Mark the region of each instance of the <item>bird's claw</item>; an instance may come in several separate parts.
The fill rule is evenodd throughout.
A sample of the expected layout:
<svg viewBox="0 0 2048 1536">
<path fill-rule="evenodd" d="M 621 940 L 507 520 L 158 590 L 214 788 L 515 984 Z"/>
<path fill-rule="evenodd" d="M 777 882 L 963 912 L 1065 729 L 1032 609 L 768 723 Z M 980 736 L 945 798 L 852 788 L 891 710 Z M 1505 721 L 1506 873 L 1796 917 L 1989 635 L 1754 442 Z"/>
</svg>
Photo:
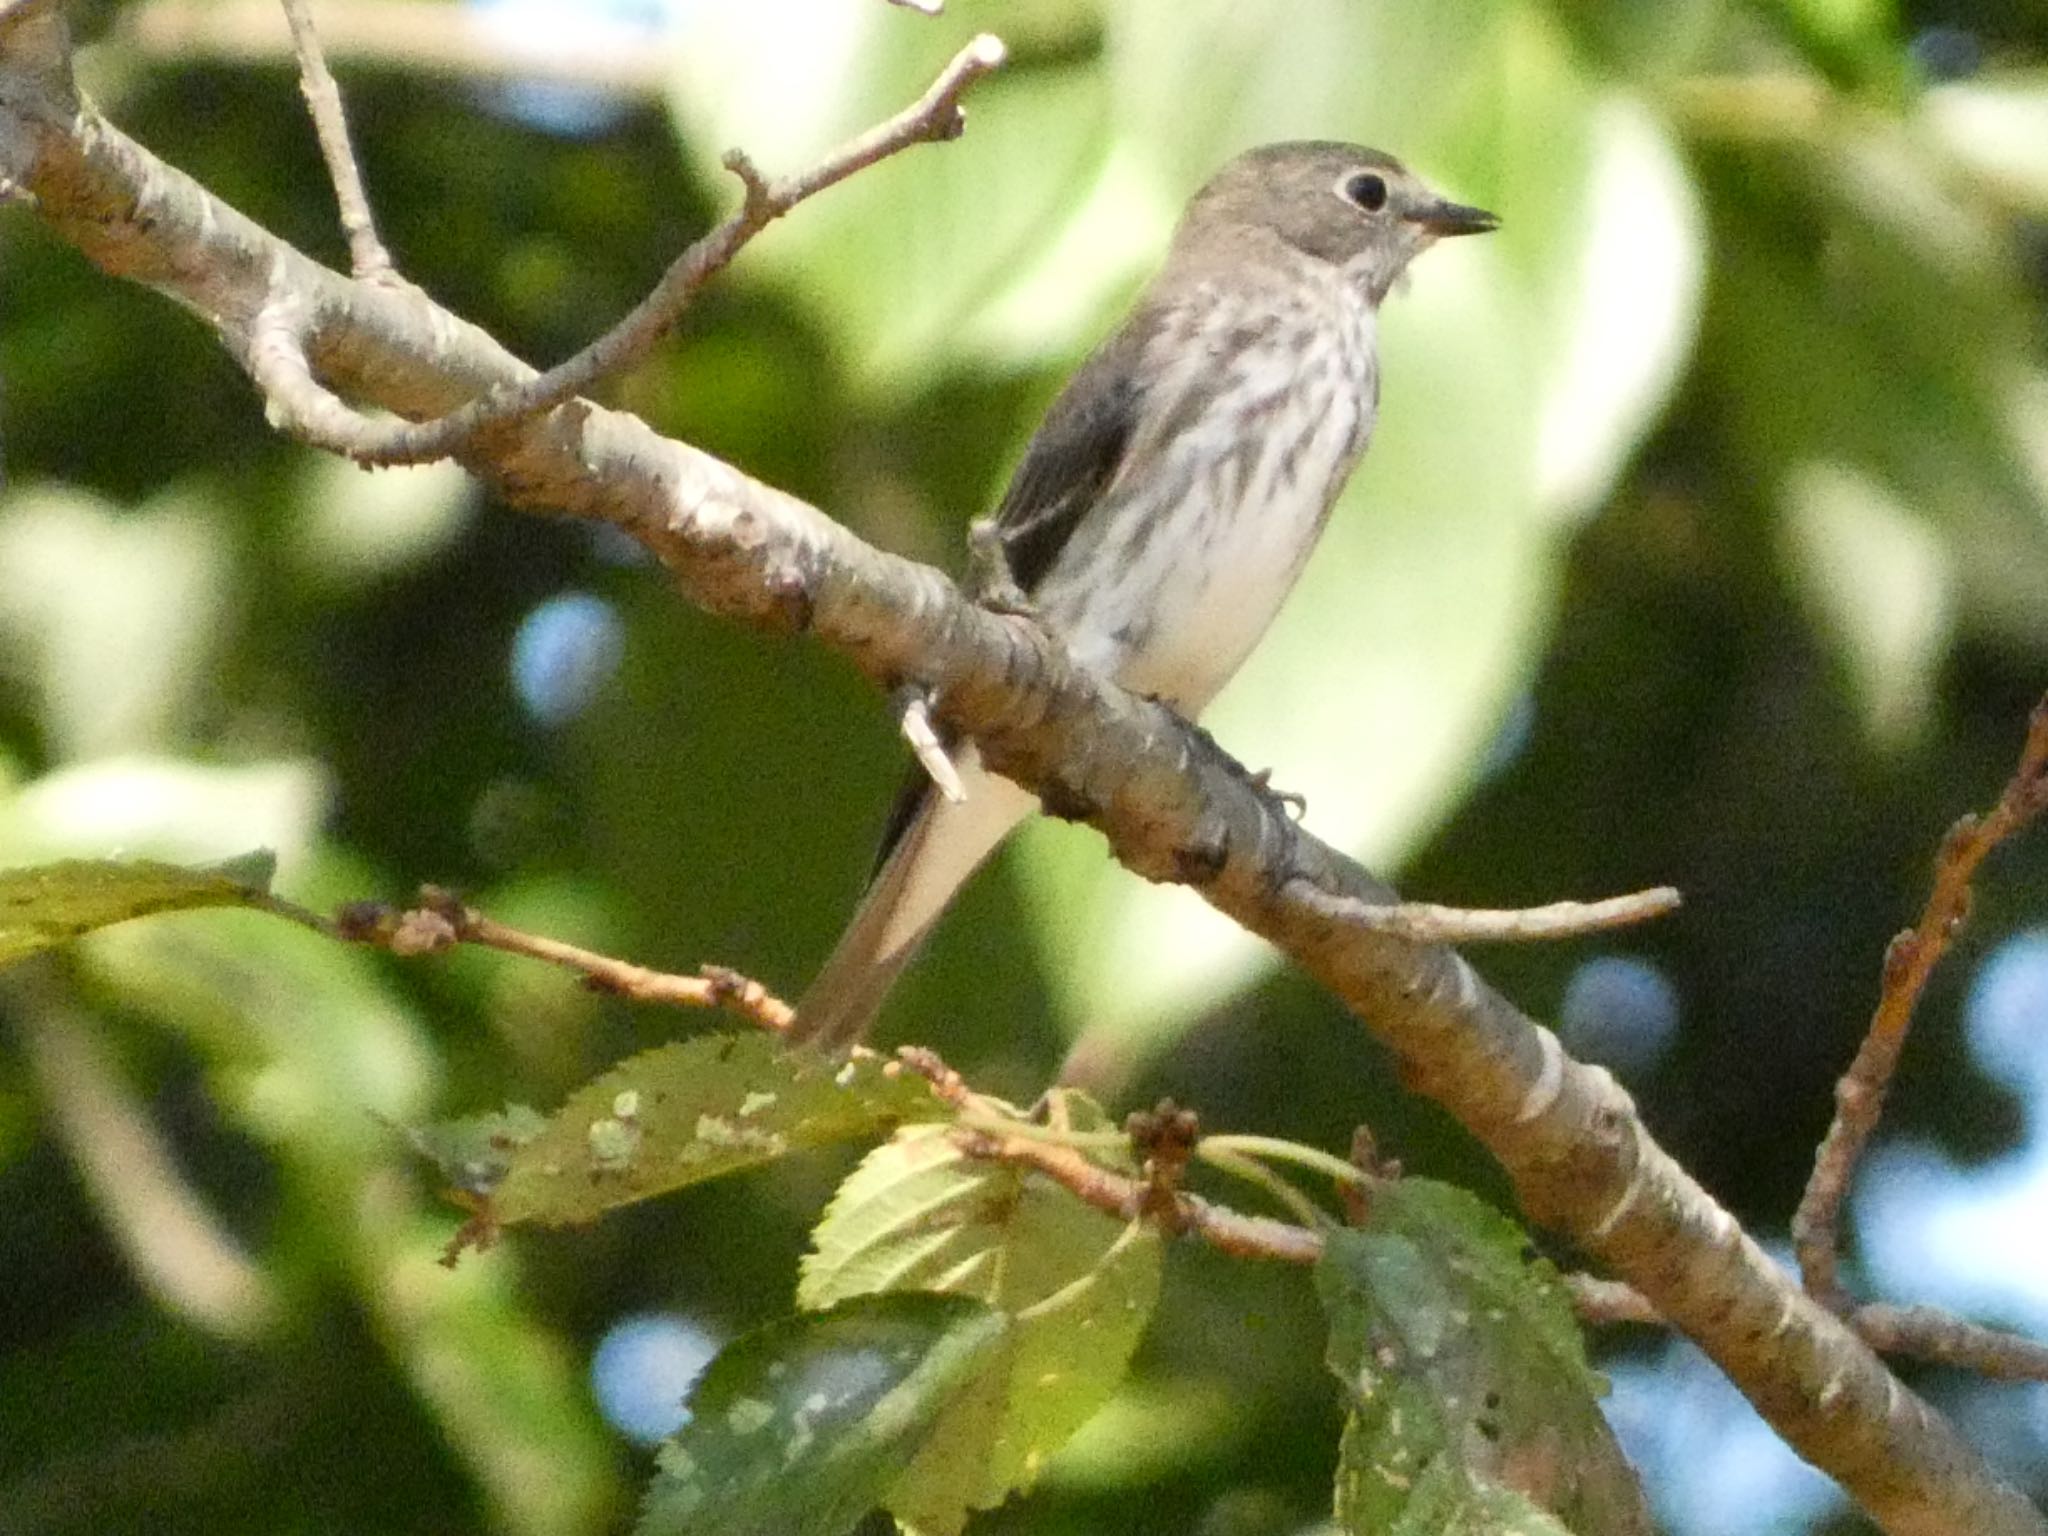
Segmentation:
<svg viewBox="0 0 2048 1536">
<path fill-rule="evenodd" d="M 1036 607 L 1015 579 L 1000 531 L 993 519 L 980 519 L 971 524 L 968 533 L 969 574 L 972 591 L 978 605 L 994 613 L 1033 620 L 1039 616 Z"/>
<path fill-rule="evenodd" d="M 1271 769 L 1260 769 L 1249 772 L 1249 781 L 1255 790 L 1284 807 L 1294 822 L 1299 823 L 1305 818 L 1307 803 L 1304 796 L 1296 792 L 1275 789 L 1271 783 Z"/>
</svg>

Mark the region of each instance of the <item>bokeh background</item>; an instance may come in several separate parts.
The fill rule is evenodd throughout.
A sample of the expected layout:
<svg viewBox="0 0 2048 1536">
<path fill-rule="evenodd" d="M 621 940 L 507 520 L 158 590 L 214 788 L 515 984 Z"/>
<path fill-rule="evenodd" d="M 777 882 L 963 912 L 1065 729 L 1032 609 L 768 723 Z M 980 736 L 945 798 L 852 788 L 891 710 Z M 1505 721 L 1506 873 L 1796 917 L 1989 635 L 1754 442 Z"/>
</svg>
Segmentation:
<svg viewBox="0 0 2048 1536">
<path fill-rule="evenodd" d="M 1437 902 L 1511 906 L 1673 882 L 1685 912 L 1642 932 L 1480 957 L 1505 990 L 1629 1084 L 1658 1135 L 1764 1239 L 1780 1243 L 1892 933 L 1916 911 L 1940 830 L 2001 785 L 2048 671 L 2048 19 L 2038 0 L 953 0 L 936 20 L 875 0 L 360 0 L 322 12 L 384 233 L 409 276 L 537 362 L 560 358 L 622 311 L 733 196 L 716 158 L 733 143 L 786 170 L 908 99 L 974 30 L 1004 35 L 1014 62 L 973 94 L 965 139 L 905 154 L 771 229 L 611 401 L 821 505 L 879 544 L 947 563 L 1059 383 L 1142 280 L 1186 194 L 1230 151 L 1283 136 L 1378 143 L 1505 226 L 1428 255 L 1386 315 L 1380 436 L 1290 611 L 1209 721 L 1228 747 L 1309 798 L 1309 823 Z M 707 620 L 603 531 L 508 514 L 447 468 L 363 474 L 278 440 L 248 385 L 189 317 L 89 269 L 18 209 L 0 215 L 0 864 L 115 851 L 204 859 L 275 847 L 283 892 L 315 906 L 448 882 L 497 916 L 661 965 L 729 964 L 794 994 L 851 908 L 899 761 L 882 701 L 820 648 Z M 824 1157 L 436 1268 L 457 1216 L 408 1162 L 392 1125 L 560 1095 L 622 1054 L 716 1021 L 642 1012 L 500 955 L 398 964 L 240 913 L 131 924 L 0 981 L 0 1531 L 587 1533 L 619 1528 L 689 1374 L 719 1340 L 786 1310 L 805 1231 L 846 1160 Z M 1407 1165 L 1505 1198 L 1499 1173 L 1320 993 L 1186 900 L 1115 871 L 1089 831 L 1035 827 L 972 889 L 891 1006 L 887 1036 L 933 1042 L 982 1086 L 1028 1098 L 1067 1062 L 1119 1110 L 1173 1094 L 1209 1124 L 1343 1147 L 1362 1121 Z M 1969 930 L 1934 985 L 1853 1212 L 1856 1284 L 2048 1331 L 2048 835 L 1996 857 Z M 1298 1533 L 1326 1517 L 1339 1413 L 1305 1274 L 1176 1252 L 1165 1303 L 1127 1393 L 987 1531 Z M 269 0 L 79 6 L 86 84 L 118 123 L 275 231 L 338 262 L 332 205 Z M 1602 1336 L 1615 1417 L 1679 1536 L 1864 1529 L 1686 1347 L 1626 1329 Z M 2048 1391 L 1910 1371 L 2016 1479 L 2048 1494 Z"/>
</svg>

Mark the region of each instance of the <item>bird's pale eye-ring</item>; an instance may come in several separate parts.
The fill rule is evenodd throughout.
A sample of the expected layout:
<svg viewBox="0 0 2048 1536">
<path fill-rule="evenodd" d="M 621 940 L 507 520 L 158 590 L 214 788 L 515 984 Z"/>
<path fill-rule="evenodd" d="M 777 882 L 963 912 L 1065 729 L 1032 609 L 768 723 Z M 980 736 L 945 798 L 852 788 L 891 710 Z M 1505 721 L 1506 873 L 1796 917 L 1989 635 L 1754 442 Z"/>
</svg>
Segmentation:
<svg viewBox="0 0 2048 1536">
<path fill-rule="evenodd" d="M 1341 183 L 1340 191 L 1347 200 L 1368 213 L 1377 213 L 1386 207 L 1389 199 L 1389 187 L 1385 177 L 1373 172 L 1361 172 L 1349 176 Z"/>
</svg>

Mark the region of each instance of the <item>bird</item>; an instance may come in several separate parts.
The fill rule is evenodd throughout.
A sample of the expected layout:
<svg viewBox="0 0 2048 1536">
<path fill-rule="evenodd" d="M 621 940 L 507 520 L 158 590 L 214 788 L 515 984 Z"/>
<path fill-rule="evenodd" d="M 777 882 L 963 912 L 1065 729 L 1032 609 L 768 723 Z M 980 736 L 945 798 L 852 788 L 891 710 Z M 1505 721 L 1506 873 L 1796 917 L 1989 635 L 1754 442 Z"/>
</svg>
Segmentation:
<svg viewBox="0 0 2048 1536">
<path fill-rule="evenodd" d="M 1076 371 L 1031 437 L 998 508 L 969 541 L 983 564 L 976 596 L 1031 616 L 1063 641 L 1075 659 L 1194 722 L 1252 651 L 1282 606 L 1372 434 L 1379 402 L 1377 310 L 1412 261 L 1439 239 L 1493 231 L 1494 214 L 1445 199 L 1391 155 L 1349 143 L 1300 140 L 1257 147 L 1227 162 L 1192 197 L 1159 268 L 1123 322 Z M 872 879 L 841 939 L 798 1002 L 788 1038 L 834 1053 L 859 1043 L 893 983 L 964 883 L 1038 803 L 1032 793 L 984 768 L 970 742 L 951 744 L 964 798 L 948 800 L 916 765 L 888 820 Z"/>
</svg>

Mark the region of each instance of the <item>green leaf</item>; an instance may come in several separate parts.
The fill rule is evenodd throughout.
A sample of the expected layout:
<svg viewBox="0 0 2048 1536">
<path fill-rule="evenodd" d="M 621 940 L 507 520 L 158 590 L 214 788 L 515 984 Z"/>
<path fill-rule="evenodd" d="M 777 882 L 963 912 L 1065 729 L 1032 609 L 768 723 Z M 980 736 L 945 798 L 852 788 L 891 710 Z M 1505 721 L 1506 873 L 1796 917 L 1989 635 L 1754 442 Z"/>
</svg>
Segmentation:
<svg viewBox="0 0 2048 1536">
<path fill-rule="evenodd" d="M 551 1226 L 588 1221 L 611 1208 L 781 1158 L 797 1151 L 886 1130 L 904 1122 L 948 1114 L 925 1080 L 873 1055 L 842 1063 L 784 1049 L 768 1034 L 706 1036 L 657 1048 L 629 1059 L 576 1091 L 538 1134 L 510 1151 L 489 1212 L 500 1225 L 531 1221 Z"/>
<path fill-rule="evenodd" d="M 1789 575 L 1820 630 L 1839 653 L 1871 739 L 1893 749 L 1910 745 L 1933 726 L 1938 675 L 1949 651 L 1957 614 L 1953 561 L 1938 532 L 1901 502 L 1883 482 L 1838 464 L 1814 463 L 1795 468 L 1783 489 L 1784 513 L 1778 527 Z M 1858 576 L 1852 584 L 1841 579 L 1850 570 Z"/>
<path fill-rule="evenodd" d="M 1120 1383 L 1158 1298 L 1161 1244 L 1155 1228 L 1110 1218 L 1039 1175 L 964 1154 L 940 1127 L 915 1127 L 871 1154 L 841 1188 L 814 1235 L 815 1250 L 805 1261 L 797 1299 L 806 1307 L 827 1307 L 850 1296 L 877 1291 L 933 1290 L 976 1297 L 1011 1317 L 1013 1326 L 887 1501 L 899 1519 L 927 1534 L 959 1531 L 969 1511 L 996 1507 L 1012 1490 L 1030 1486 L 1044 1461 L 1096 1413 Z M 1099 1111 L 1072 1095 L 1059 1102 L 1079 1129 L 1100 1124 Z"/>
<path fill-rule="evenodd" d="M 1437 1426 L 1425 1388 L 1402 1382 L 1348 1418 L 1340 1445 L 1335 1504 L 1338 1527 L 1352 1536 L 1573 1536 L 1555 1518 L 1520 1494 L 1494 1484 L 1474 1484 L 1454 1459 L 1437 1455 L 1430 1435 Z"/>
<path fill-rule="evenodd" d="M 839 1536 L 884 1499 L 889 1485 L 1005 1339 L 1009 1327 L 1002 1315 L 969 1298 L 921 1293 L 852 1298 L 819 1315 L 782 1319 L 734 1342 L 718 1355 L 689 1397 L 690 1421 L 664 1446 L 636 1528 L 637 1536 Z"/>
<path fill-rule="evenodd" d="M 1368 1227 L 1333 1233 L 1316 1277 L 1331 1326 L 1328 1362 L 1353 1399 L 1337 1477 L 1337 1514 L 1346 1530 L 1383 1536 L 1446 1532 L 1575 1532 L 1580 1536 L 1644 1536 L 1652 1527 L 1638 1485 L 1595 1402 L 1605 1383 L 1587 1364 L 1576 1321 L 1553 1267 L 1524 1257 L 1525 1238 L 1513 1224 L 1462 1190 L 1421 1180 L 1403 1180 L 1376 1192 Z"/>
<path fill-rule="evenodd" d="M 526 1105 L 508 1105 L 504 1110 L 404 1129 L 407 1144 L 420 1156 L 435 1164 L 452 1187 L 474 1196 L 488 1196 L 502 1181 L 509 1168 L 512 1151 L 538 1137 L 548 1126 L 547 1118 Z"/>
<path fill-rule="evenodd" d="M 213 867 L 191 867 L 153 861 L 75 860 L 0 872 L 0 967 L 64 943 L 90 931 L 143 916 L 195 908 L 263 906 L 275 861 L 267 851 L 258 851 Z"/>
</svg>

